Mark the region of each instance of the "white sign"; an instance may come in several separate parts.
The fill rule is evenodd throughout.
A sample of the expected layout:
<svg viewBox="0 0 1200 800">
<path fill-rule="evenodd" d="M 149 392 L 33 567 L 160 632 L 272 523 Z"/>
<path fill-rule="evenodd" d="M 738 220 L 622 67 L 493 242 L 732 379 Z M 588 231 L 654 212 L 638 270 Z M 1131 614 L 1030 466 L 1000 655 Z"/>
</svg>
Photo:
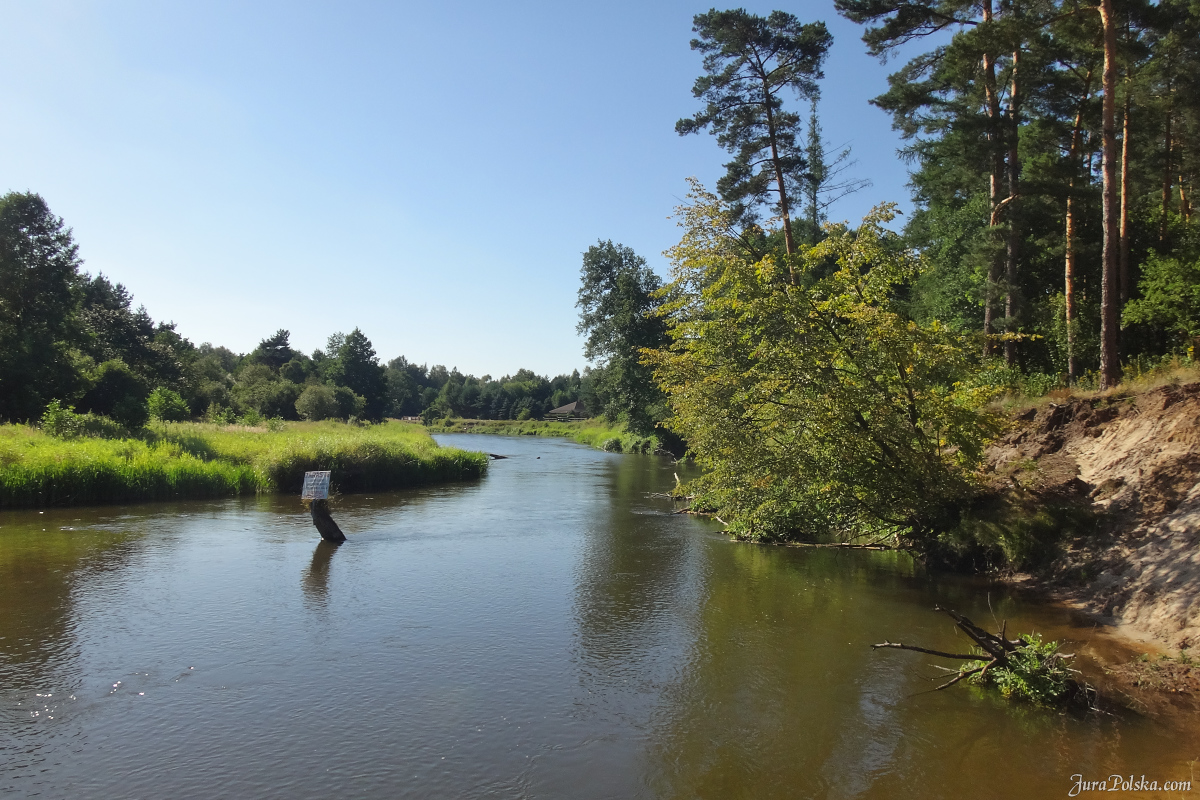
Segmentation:
<svg viewBox="0 0 1200 800">
<path fill-rule="evenodd" d="M 331 471 L 311 471 L 305 473 L 301 499 L 319 500 L 328 499 Z"/>
</svg>

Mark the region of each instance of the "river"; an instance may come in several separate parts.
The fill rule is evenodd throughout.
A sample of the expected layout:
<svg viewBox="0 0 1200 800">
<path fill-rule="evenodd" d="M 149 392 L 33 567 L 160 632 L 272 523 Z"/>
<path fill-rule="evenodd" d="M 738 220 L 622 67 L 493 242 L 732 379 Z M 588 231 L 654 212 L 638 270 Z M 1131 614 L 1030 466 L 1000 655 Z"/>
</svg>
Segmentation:
<svg viewBox="0 0 1200 800">
<path fill-rule="evenodd" d="M 901 554 L 755 546 L 731 542 L 718 523 L 670 513 L 670 501 L 651 496 L 693 473 L 663 458 L 607 454 L 558 439 L 450 435 L 439 441 L 506 455 L 477 483 L 339 498 L 332 513 L 350 540 L 339 549 L 323 544 L 294 496 L 0 514 L 0 794 L 56 798 L 364 797 L 497 798 L 1028 798 L 1069 796 L 1076 774 L 1097 781 L 1116 773 L 1155 780 L 1189 780 L 1200 751 L 1200 733 L 1188 726 L 1132 713 L 1080 716 L 1012 706 L 969 686 L 934 693 L 932 657 L 868 647 L 888 638 L 955 650 L 965 645 L 933 604 L 950 605 L 982 622 L 1007 617 L 1010 628 L 1069 638 L 1085 653 L 1120 648 L 1100 631 L 976 581 L 930 577 Z"/>
</svg>

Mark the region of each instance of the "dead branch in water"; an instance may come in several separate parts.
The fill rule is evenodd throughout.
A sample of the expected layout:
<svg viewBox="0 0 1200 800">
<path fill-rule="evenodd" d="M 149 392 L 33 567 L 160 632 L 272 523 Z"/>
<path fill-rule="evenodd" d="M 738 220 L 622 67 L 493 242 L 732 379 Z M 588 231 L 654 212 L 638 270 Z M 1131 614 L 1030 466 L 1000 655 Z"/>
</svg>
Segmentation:
<svg viewBox="0 0 1200 800">
<path fill-rule="evenodd" d="M 1091 688 L 1069 676 L 1079 672 L 1066 666 L 1074 654 L 1058 654 L 1056 642 L 1043 644 L 1036 635 L 1013 640 L 1007 638 L 1007 622 L 1001 623 L 998 635 L 988 632 L 952 609 L 935 606 L 934 610 L 947 614 L 955 624 L 980 650 L 977 654 L 953 653 L 888 641 L 872 645 L 872 649 L 886 648 L 908 650 L 966 662 L 956 670 L 938 668 L 955 674 L 949 680 L 935 687 L 934 691 L 946 689 L 969 677 L 975 677 L 975 682 L 984 683 L 990 676 L 1007 697 L 1018 696 L 1043 704 L 1072 705 L 1088 708 L 1093 706 L 1096 694 Z"/>
</svg>

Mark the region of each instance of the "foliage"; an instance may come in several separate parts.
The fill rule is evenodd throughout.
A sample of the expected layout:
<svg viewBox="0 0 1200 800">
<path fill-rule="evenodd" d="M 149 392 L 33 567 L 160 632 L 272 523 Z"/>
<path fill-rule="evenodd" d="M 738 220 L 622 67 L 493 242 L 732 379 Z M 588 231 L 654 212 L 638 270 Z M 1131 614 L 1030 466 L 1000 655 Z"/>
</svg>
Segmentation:
<svg viewBox="0 0 1200 800">
<path fill-rule="evenodd" d="M 149 389 L 141 377 L 137 375 L 122 360 L 114 359 L 100 365 L 91 378 L 91 387 L 80 400 L 80 407 L 89 412 L 109 417 L 127 427 L 133 429 L 144 425 L 149 419 L 148 397 Z"/>
<path fill-rule="evenodd" d="M 138 438 L 99 439 L 84 437 L 64 441 L 24 425 L 0 425 L 0 508 L 29 507 L 230 496 L 257 492 L 298 491 L 305 471 L 324 469 L 334 470 L 334 490 L 344 492 L 391 489 L 439 481 L 477 479 L 488 467 L 485 455 L 438 447 L 419 427 L 397 423 L 360 427 L 327 423 L 294 423 L 285 430 L 267 431 L 229 428 L 203 423 L 157 424 Z"/>
<path fill-rule="evenodd" d="M 51 212 L 43 199 L 36 194 L 11 192 L 0 197 L 0 420 L 36 420 L 50 399 L 72 397 L 79 383 L 78 369 L 71 356 L 68 342 L 75 336 L 71 313 L 79 299 L 79 255 L 70 230 Z"/>
<path fill-rule="evenodd" d="M 973 683 L 996 686 L 1006 698 L 1016 698 L 1047 706 L 1059 705 L 1075 691 L 1074 672 L 1059 651 L 1059 642 L 1043 642 L 1041 634 L 1022 634 L 1018 639 L 1022 644 L 1008 656 L 1006 665 L 996 664 L 984 672 L 977 673 L 969 678 Z M 962 666 L 960 673 L 984 667 L 985 661 L 970 661 Z"/>
<path fill-rule="evenodd" d="M 118 423 L 105 417 L 89 413 L 81 414 L 75 412 L 73 408 L 65 406 L 57 400 L 52 400 L 48 405 L 38 425 L 47 435 L 57 438 L 66 439 L 82 436 L 101 438 L 118 438 L 129 435 L 127 430 Z"/>
<path fill-rule="evenodd" d="M 1200 256 L 1193 260 L 1166 257 L 1151 253 L 1144 265 L 1140 285 L 1142 297 L 1127 305 L 1124 312 L 1125 324 L 1139 323 L 1159 326 L 1180 346 L 1200 337 Z"/>
<path fill-rule="evenodd" d="M 150 393 L 148 400 L 148 408 L 150 417 L 156 420 L 170 422 L 179 422 L 188 420 L 191 416 L 190 408 L 179 394 L 173 390 L 160 386 Z"/>
<path fill-rule="evenodd" d="M 333 390 L 326 385 L 314 384 L 305 387 L 295 405 L 299 416 L 303 419 L 311 421 L 318 421 L 337 416 L 338 406 Z"/>
<path fill-rule="evenodd" d="M 379 365 L 375 351 L 369 339 L 356 327 L 343 341 L 337 355 L 341 366 L 342 385 L 363 400 L 361 406 L 352 401 L 342 401 L 339 397 L 339 406 L 346 416 L 363 417 L 374 420 L 381 419 L 386 411 L 386 384 L 383 367 Z M 345 402 L 352 403 L 348 407 Z"/>
<path fill-rule="evenodd" d="M 667 341 L 665 321 L 655 313 L 659 303 L 656 294 L 662 281 L 633 250 L 608 240 L 590 247 L 584 254 L 577 303 L 580 313 L 577 331 L 587 335 L 584 352 L 587 359 L 601 362 L 593 390 L 608 421 L 626 420 L 634 432 L 649 435 L 666 415 L 663 395 L 654 383 L 651 368 L 641 362 L 642 349 L 663 347 Z"/>
<path fill-rule="evenodd" d="M 743 256 L 719 232 L 727 229 L 735 211 L 697 187 L 691 205 L 681 209 L 685 238 L 669 252 L 675 268 L 664 308 L 673 342 L 669 348 L 647 352 L 675 413 L 669 424 L 682 435 L 707 471 L 696 489 L 703 502 L 718 510 L 738 535 L 757 539 L 876 533 L 901 536 L 916 547 L 928 547 L 950 504 L 972 495 L 971 471 L 980 459 L 985 438 L 996 429 L 995 421 L 980 409 L 990 392 L 968 388 L 961 381 L 971 370 L 964 340 L 938 323 L 918 324 L 899 313 L 894 293 L 917 276 L 920 262 L 883 226 L 894 217 L 889 206 L 876 209 L 857 230 L 831 229 L 822 244 L 802 250 L 797 263 L 798 285 L 792 285 L 772 255 L 755 261 Z"/>
<path fill-rule="evenodd" d="M 692 48 L 704 54 L 704 73 L 694 84 L 693 95 L 705 102 L 705 108 L 694 117 L 677 121 L 676 130 L 681 136 L 711 127 L 720 145 L 734 156 L 717 185 L 718 192 L 731 206 L 731 212 L 743 228 L 757 221 L 756 207 L 766 203 L 774 191 L 773 212 L 783 219 L 787 252 L 795 250 L 790 218 L 798 209 L 806 161 L 803 147 L 798 141 L 801 116 L 783 108 L 782 95 L 789 91 L 803 97 L 815 97 L 822 64 L 833 40 L 822 22 L 802 24 L 794 15 L 778 10 L 763 18 L 741 9 L 725 11 L 714 10 L 694 16 Z"/>
</svg>

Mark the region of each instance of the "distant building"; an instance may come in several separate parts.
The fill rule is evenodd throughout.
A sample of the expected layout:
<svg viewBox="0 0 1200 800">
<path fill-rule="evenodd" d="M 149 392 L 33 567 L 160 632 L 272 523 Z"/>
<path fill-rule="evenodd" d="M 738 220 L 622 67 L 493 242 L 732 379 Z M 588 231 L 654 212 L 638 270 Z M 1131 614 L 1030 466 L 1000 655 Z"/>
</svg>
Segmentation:
<svg viewBox="0 0 1200 800">
<path fill-rule="evenodd" d="M 573 420 L 584 419 L 589 416 L 587 410 L 583 401 L 576 401 L 550 411 L 545 415 L 545 419 L 550 420 Z"/>
</svg>

